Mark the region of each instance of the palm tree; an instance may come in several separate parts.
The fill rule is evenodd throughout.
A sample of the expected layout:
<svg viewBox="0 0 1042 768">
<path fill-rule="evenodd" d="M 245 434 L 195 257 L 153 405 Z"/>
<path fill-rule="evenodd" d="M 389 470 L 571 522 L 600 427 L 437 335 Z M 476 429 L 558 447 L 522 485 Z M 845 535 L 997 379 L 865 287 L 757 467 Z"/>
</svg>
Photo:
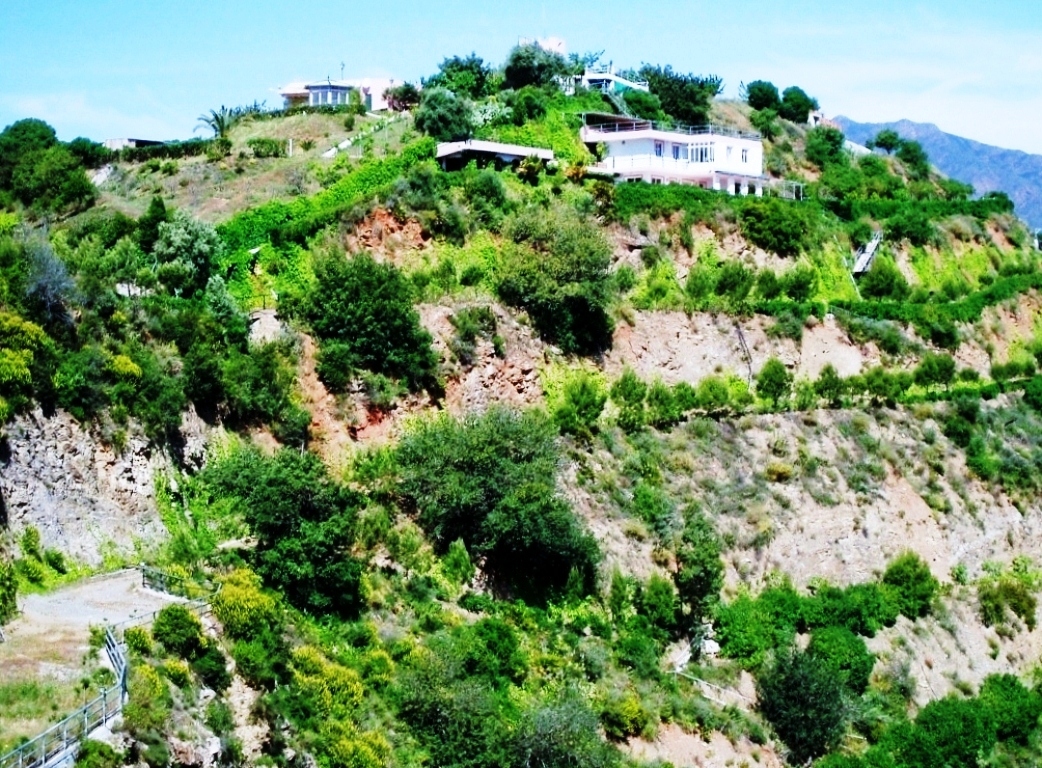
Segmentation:
<svg viewBox="0 0 1042 768">
<path fill-rule="evenodd" d="M 210 110 L 210 114 L 204 114 L 199 117 L 200 123 L 196 130 L 203 127 L 211 129 L 214 133 L 214 138 L 225 138 L 235 121 L 235 118 L 231 110 L 222 105 L 219 110 Z"/>
</svg>

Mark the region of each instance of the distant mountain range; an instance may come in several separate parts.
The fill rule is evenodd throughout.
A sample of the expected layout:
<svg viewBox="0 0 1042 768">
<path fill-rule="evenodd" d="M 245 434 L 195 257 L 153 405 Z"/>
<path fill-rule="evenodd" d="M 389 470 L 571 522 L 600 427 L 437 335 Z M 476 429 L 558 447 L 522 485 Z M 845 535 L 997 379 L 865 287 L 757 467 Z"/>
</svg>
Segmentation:
<svg viewBox="0 0 1042 768">
<path fill-rule="evenodd" d="M 1017 214 L 1036 229 L 1042 229 L 1042 155 L 1033 155 L 1022 151 L 999 148 L 943 132 L 936 125 L 919 123 L 906 120 L 879 124 L 859 123 L 842 116 L 833 118 L 852 142 L 863 144 L 883 129 L 893 129 L 903 138 L 920 142 L 928 154 L 933 165 L 948 177 L 972 185 L 978 194 L 999 190 L 1006 192 L 1015 203 Z"/>
</svg>

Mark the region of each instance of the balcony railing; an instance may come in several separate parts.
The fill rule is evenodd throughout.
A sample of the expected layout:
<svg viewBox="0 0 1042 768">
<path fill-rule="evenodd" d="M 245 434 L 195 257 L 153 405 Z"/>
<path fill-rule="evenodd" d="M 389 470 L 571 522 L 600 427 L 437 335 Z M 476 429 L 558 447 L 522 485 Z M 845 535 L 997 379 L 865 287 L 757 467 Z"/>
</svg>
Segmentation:
<svg viewBox="0 0 1042 768">
<path fill-rule="evenodd" d="M 585 123 L 585 130 L 590 133 L 622 133 L 653 130 L 669 133 L 692 136 L 699 135 L 714 135 L 753 140 L 762 140 L 762 135 L 756 132 L 746 132 L 723 126 L 709 124 L 701 126 L 689 126 L 681 124 L 672 124 L 646 120 L 628 120 L 630 121 L 607 122 L 592 125 Z"/>
<path fill-rule="evenodd" d="M 622 173 L 629 171 L 641 172 L 650 171 L 658 171 L 693 177 L 708 177 L 715 173 L 723 176 L 755 180 L 761 180 L 762 176 L 748 172 L 737 171 L 728 169 L 725 164 L 718 161 L 700 162 L 648 154 L 609 157 L 597 163 L 593 167 L 600 170 Z"/>
</svg>

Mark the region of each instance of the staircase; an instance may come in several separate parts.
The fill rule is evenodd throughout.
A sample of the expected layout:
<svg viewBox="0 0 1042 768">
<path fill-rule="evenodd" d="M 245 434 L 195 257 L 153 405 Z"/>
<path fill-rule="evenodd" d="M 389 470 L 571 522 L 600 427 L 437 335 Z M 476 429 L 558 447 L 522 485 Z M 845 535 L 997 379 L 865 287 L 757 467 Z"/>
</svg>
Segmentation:
<svg viewBox="0 0 1042 768">
<path fill-rule="evenodd" d="M 883 237 L 882 231 L 877 231 L 874 235 L 871 241 L 861 248 L 856 255 L 854 267 L 852 271 L 855 276 L 862 275 L 870 269 L 879 247 L 882 243 Z"/>
<path fill-rule="evenodd" d="M 603 93 L 604 97 L 610 102 L 620 115 L 627 117 L 635 117 L 626 104 L 624 99 L 620 94 L 605 90 Z"/>
</svg>

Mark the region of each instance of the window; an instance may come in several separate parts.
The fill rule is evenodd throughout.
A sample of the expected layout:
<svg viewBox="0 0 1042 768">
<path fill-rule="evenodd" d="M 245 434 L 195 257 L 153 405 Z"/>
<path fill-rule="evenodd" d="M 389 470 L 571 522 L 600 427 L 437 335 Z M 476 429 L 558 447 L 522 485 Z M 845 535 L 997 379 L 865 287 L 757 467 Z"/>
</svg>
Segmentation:
<svg viewBox="0 0 1042 768">
<path fill-rule="evenodd" d="M 747 149 L 743 149 L 742 151 L 741 160 L 744 164 L 748 162 L 748 158 L 749 150 Z"/>
<path fill-rule="evenodd" d="M 711 143 L 701 143 L 691 145 L 691 162 L 703 163 L 714 162 L 715 158 L 715 146 Z"/>
<path fill-rule="evenodd" d="M 680 160 L 680 145 L 673 144 L 672 149 L 672 155 L 674 160 Z"/>
<path fill-rule="evenodd" d="M 655 152 L 655 157 L 662 157 L 664 148 L 663 142 L 656 141 L 654 146 Z"/>
</svg>

